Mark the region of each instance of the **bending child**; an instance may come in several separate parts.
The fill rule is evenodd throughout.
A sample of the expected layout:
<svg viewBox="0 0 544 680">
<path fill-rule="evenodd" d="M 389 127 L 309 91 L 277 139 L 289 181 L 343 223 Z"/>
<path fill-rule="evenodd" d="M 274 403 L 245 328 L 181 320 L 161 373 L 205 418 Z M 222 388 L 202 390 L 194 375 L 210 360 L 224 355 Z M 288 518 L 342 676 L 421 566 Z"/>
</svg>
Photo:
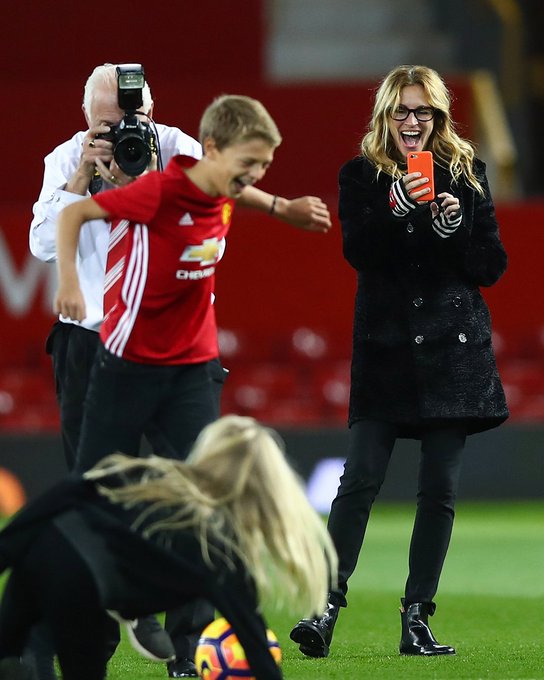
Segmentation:
<svg viewBox="0 0 544 680">
<path fill-rule="evenodd" d="M 113 610 L 125 618 L 138 617 L 204 597 L 233 625 L 257 680 L 278 680 L 282 675 L 267 647 L 266 625 L 260 613 L 260 605 L 294 603 L 307 613 L 324 608 L 331 577 L 336 578 L 336 556 L 322 520 L 308 503 L 301 485 L 287 462 L 274 433 L 249 417 L 225 416 L 203 430 L 186 462 L 157 457 L 138 458 L 117 454 L 107 457 L 81 478 L 69 477 L 21 511 L 0 535 L 0 571 L 12 567 L 0 609 L 0 678 L 3 670 L 11 680 L 30 677 L 19 659 L 30 627 L 40 619 L 49 628 L 65 680 L 103 680 L 106 672 L 108 636 L 113 622 L 106 610 Z"/>
</svg>

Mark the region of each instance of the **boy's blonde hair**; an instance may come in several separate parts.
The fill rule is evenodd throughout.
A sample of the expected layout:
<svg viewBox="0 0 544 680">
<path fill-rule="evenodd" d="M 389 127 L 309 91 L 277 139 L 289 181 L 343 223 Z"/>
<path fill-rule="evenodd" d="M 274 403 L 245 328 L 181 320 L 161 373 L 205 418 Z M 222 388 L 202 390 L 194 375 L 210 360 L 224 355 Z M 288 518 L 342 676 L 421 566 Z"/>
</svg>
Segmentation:
<svg viewBox="0 0 544 680">
<path fill-rule="evenodd" d="M 202 146 L 207 138 L 213 139 L 217 148 L 221 150 L 228 146 L 257 139 L 263 140 L 274 148 L 280 145 L 282 138 L 274 121 L 264 106 L 258 101 L 250 97 L 239 95 L 223 95 L 218 97 L 208 106 L 203 115 L 200 123 L 199 138 Z"/>
<path fill-rule="evenodd" d="M 450 171 L 454 180 L 458 181 L 463 177 L 479 194 L 484 192 L 473 170 L 474 146 L 468 141 L 463 139 L 456 133 L 454 123 L 451 116 L 451 98 L 445 83 L 437 72 L 429 67 L 418 65 L 401 65 L 389 72 L 377 89 L 374 107 L 369 129 L 361 144 L 362 155 L 366 157 L 376 166 L 378 174 L 384 172 L 398 180 L 406 171 L 398 166 L 402 160 L 390 132 L 390 114 L 399 105 L 402 89 L 407 86 L 420 85 L 423 89 L 430 106 L 435 109 L 434 124 L 429 143 L 429 147 L 437 163 Z"/>
<path fill-rule="evenodd" d="M 229 552 L 238 556 L 254 578 L 260 598 L 276 606 L 288 604 L 302 614 L 313 614 L 324 609 L 329 588 L 336 584 L 337 558 L 330 537 L 321 518 L 310 505 L 299 480 L 286 460 L 275 432 L 262 426 L 252 418 L 230 415 L 222 418 L 203 429 L 186 463 L 155 456 L 143 459 L 116 454 L 105 459 L 84 475 L 88 479 L 99 480 L 98 489 L 113 502 L 131 505 L 146 504 L 135 526 L 145 527 L 144 535 L 190 528 L 197 532 L 205 559 L 212 565 L 211 553 L 216 554 L 218 544 L 223 546 L 222 555 L 229 565 Z M 112 484 L 107 478 L 111 474 L 125 477 L 125 485 Z"/>
</svg>

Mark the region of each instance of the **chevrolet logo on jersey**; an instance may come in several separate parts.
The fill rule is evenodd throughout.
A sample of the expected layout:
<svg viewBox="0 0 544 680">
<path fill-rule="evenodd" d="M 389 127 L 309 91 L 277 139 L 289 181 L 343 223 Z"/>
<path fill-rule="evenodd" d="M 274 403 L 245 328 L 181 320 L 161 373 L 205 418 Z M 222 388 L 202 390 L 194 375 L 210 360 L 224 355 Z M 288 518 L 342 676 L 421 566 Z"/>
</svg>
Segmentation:
<svg viewBox="0 0 544 680">
<path fill-rule="evenodd" d="M 217 238 L 215 237 L 203 241 L 201 245 L 193 245 L 187 246 L 180 257 L 180 261 L 189 262 L 198 262 L 203 266 L 215 263 L 220 257 L 220 244 Z"/>
</svg>

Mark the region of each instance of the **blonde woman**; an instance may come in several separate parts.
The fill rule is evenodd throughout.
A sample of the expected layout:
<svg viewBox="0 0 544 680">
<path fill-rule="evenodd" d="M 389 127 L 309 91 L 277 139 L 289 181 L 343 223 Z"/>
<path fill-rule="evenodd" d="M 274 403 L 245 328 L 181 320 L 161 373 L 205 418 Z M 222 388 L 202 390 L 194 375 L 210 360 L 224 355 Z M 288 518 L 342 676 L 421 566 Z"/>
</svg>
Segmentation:
<svg viewBox="0 0 544 680">
<path fill-rule="evenodd" d="M 337 495 L 332 504 L 328 527 L 339 555 L 339 586 L 331 592 L 325 613 L 300 621 L 290 634 L 305 655 L 327 657 L 340 607 L 347 606 L 347 583 L 356 566 L 373 503 L 383 483 L 396 438 L 421 439 L 416 515 L 409 551 L 409 572 L 401 608 L 401 654 L 432 656 L 455 654 L 453 646 L 438 643 L 429 627 L 428 618 L 435 610 L 434 598 L 451 536 L 463 449 L 467 435 L 497 426 L 507 418 L 508 412 L 491 345 L 490 316 L 479 287 L 493 285 L 506 270 L 507 258 L 502 244 L 483 163 L 475 157 L 473 146 L 456 133 L 450 110 L 450 94 L 438 73 L 424 66 L 398 66 L 385 77 L 377 90 L 372 118 L 359 155 L 345 164 L 340 171 L 339 216 L 342 224 L 344 256 L 357 273 L 349 421 L 350 431 L 347 458 Z M 434 160 L 435 199 L 426 201 L 428 176 L 406 170 L 408 154 L 431 150 Z"/>
<path fill-rule="evenodd" d="M 52 633 L 64 680 L 103 680 L 106 670 L 108 630 L 113 622 L 106 609 L 127 620 L 204 597 L 232 623 L 258 680 L 276 680 L 283 676 L 267 649 L 266 626 L 259 609 L 262 603 L 281 605 L 292 603 L 309 613 L 324 607 L 330 582 L 336 574 L 336 556 L 325 526 L 307 501 L 301 486 L 285 458 L 274 432 L 245 417 L 227 416 L 204 428 L 186 463 L 158 457 L 141 459 L 115 454 L 101 461 L 81 479 L 66 480 L 22 511 L 0 535 L 0 570 L 12 567 L 0 611 L 0 666 L 11 680 L 27 677 L 19 659 L 31 623 L 42 619 Z"/>
</svg>

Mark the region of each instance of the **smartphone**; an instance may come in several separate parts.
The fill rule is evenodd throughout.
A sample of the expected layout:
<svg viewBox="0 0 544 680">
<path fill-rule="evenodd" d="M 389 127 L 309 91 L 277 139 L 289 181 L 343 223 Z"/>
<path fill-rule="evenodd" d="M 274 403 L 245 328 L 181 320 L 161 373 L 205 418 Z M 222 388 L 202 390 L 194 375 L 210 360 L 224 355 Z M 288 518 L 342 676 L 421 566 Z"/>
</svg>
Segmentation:
<svg viewBox="0 0 544 680">
<path fill-rule="evenodd" d="M 421 172 L 421 177 L 425 177 L 429 178 L 429 182 L 422 185 L 417 188 L 417 191 L 430 186 L 431 191 L 423 196 L 417 199 L 418 202 L 425 202 L 433 200 L 435 197 L 434 180 L 433 159 L 432 152 L 428 151 L 423 151 L 421 152 L 409 152 L 407 158 L 408 173 L 417 172 Z"/>
</svg>

